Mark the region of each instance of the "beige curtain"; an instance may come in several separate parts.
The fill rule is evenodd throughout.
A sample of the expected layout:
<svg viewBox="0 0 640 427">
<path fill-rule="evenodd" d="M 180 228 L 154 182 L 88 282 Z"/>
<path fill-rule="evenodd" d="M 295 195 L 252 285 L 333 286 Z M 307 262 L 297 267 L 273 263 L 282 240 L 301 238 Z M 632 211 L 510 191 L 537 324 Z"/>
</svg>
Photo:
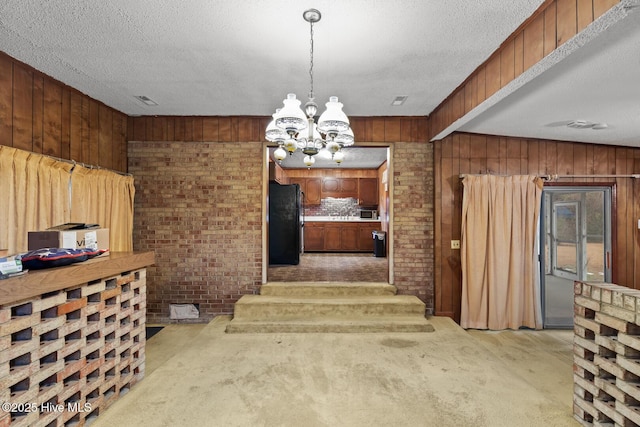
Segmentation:
<svg viewBox="0 0 640 427">
<path fill-rule="evenodd" d="M 543 181 L 536 176 L 511 176 L 505 177 L 484 175 L 480 176 L 466 176 L 463 181 L 462 242 L 461 251 L 462 273 L 462 293 L 461 326 L 466 328 L 498 330 L 524 327 L 542 329 L 538 263 L 537 259 L 538 227 Z"/>
<path fill-rule="evenodd" d="M 111 251 L 133 251 L 132 239 L 134 199 L 135 193 L 134 180 L 132 176 L 124 176 L 110 171 L 99 169 L 91 169 L 77 165 L 73 171 L 72 190 L 71 222 L 96 223 L 103 228 L 109 228 Z"/>
<path fill-rule="evenodd" d="M 5 146 L 0 146 L 0 184 L 2 201 L 0 205 L 0 249 L 8 249 L 9 254 L 27 251 L 27 232 L 44 229 L 53 225 L 69 222 L 70 207 L 69 194 L 69 183 L 72 164 L 55 160 L 45 156 Z"/>
<path fill-rule="evenodd" d="M 8 249 L 10 255 L 28 250 L 27 237 L 29 231 L 43 230 L 49 227 L 69 222 L 98 223 L 101 227 L 110 229 L 110 251 L 133 251 L 132 235 L 133 225 L 133 203 L 135 191 L 133 177 L 121 175 L 112 171 L 92 169 L 53 159 L 49 157 L 5 146 L 0 146 L 0 186 L 2 197 L 0 205 L 0 249 Z"/>
</svg>

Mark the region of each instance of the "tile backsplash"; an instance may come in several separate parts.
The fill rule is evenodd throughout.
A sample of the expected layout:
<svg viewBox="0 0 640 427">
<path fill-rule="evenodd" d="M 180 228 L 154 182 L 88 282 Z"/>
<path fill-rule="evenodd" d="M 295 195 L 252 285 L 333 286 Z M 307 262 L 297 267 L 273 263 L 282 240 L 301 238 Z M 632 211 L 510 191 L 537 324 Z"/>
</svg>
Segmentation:
<svg viewBox="0 0 640 427">
<path fill-rule="evenodd" d="M 359 215 L 359 209 L 357 198 L 335 198 L 329 197 L 321 200 L 321 204 L 314 206 L 305 206 L 305 216 L 355 216 Z"/>
</svg>

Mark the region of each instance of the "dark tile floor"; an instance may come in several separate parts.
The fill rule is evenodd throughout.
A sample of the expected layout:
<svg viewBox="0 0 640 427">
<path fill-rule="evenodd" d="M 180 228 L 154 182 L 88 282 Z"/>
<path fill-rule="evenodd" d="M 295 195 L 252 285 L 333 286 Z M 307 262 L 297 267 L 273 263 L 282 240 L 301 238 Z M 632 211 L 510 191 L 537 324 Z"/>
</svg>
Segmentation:
<svg viewBox="0 0 640 427">
<path fill-rule="evenodd" d="M 301 256 L 299 265 L 276 265 L 268 267 L 267 278 L 268 282 L 282 281 L 286 282 L 307 281 L 332 281 L 355 282 L 363 281 L 388 283 L 388 257 L 376 257 L 368 253 L 306 253 Z"/>
</svg>

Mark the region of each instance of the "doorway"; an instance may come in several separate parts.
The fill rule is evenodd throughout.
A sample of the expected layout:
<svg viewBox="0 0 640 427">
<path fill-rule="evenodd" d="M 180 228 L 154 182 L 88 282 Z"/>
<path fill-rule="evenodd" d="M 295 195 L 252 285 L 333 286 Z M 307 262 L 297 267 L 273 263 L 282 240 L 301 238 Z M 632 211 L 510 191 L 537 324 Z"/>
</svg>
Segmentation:
<svg viewBox="0 0 640 427">
<path fill-rule="evenodd" d="M 545 328 L 573 328 L 573 281 L 606 282 L 611 281 L 611 187 L 581 187 L 562 187 L 546 187 L 543 192 L 541 223 L 541 281 L 543 318 Z"/>
<path fill-rule="evenodd" d="M 394 272 L 393 267 L 393 181 L 387 177 L 393 177 L 393 143 L 367 143 L 367 146 L 356 146 L 344 148 L 346 161 L 341 165 L 335 165 L 330 156 L 326 159 L 321 156 L 325 150 L 319 153 L 313 168 L 302 169 L 299 165 L 303 163 L 298 150 L 284 160 L 280 164 L 285 171 L 283 175 L 289 175 L 284 181 L 289 182 L 304 176 L 308 179 L 314 179 L 323 174 L 313 171 L 341 167 L 337 172 L 343 177 L 352 178 L 354 174 L 346 169 L 363 169 L 376 170 L 378 178 L 378 213 L 380 221 L 380 228 L 386 232 L 386 257 L 374 257 L 373 253 L 352 250 L 332 252 L 325 248 L 328 252 L 308 251 L 306 247 L 301 253 L 300 264 L 296 266 L 273 266 L 263 262 L 262 283 L 273 281 L 341 281 L 354 282 L 367 281 L 393 283 Z M 268 216 L 269 197 L 268 184 L 272 175 L 270 171 L 270 159 L 275 148 L 265 142 L 264 146 L 263 191 L 263 217 L 262 228 L 263 232 L 262 247 L 263 259 L 268 259 Z M 355 237 L 361 240 L 365 234 L 373 240 L 371 233 L 363 233 L 359 231 Z M 304 223 L 309 223 L 309 212 L 304 208 L 305 214 L 303 218 Z M 311 215 L 323 217 L 323 213 L 312 212 Z M 345 221 L 354 221 L 350 213 Z M 309 175 L 301 175 L 301 172 L 311 171 Z M 290 175 L 286 170 L 294 170 Z M 315 222 L 322 221 L 316 218 Z M 371 178 L 368 174 L 364 176 Z"/>
</svg>

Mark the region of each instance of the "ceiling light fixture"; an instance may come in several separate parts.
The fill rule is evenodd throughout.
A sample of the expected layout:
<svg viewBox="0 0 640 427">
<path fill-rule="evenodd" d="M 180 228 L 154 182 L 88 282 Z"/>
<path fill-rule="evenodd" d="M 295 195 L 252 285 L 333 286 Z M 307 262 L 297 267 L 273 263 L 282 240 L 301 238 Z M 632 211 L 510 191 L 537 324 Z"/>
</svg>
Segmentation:
<svg viewBox="0 0 640 427">
<path fill-rule="evenodd" d="M 349 123 L 349 119 L 342 110 L 343 104 L 338 101 L 338 97 L 332 95 L 326 105 L 326 111 L 321 114 L 316 125 L 314 117 L 317 112 L 318 107 L 314 99 L 313 72 L 314 34 L 313 25 L 321 20 L 321 13 L 316 9 L 308 9 L 303 13 L 303 17 L 310 25 L 310 66 L 309 70 L 310 82 L 310 90 L 308 96 L 308 100 L 304 106 L 304 113 L 300 107 L 301 101 L 297 99 L 295 94 L 289 93 L 283 103 L 283 108 L 277 110 L 265 131 L 265 136 L 268 141 L 277 143 L 278 147 L 274 152 L 274 158 L 280 162 L 299 148 L 305 155 L 304 162 L 307 167 L 311 167 L 315 162 L 314 156 L 323 148 L 330 152 L 334 161 L 339 164 L 343 161 L 344 155 L 341 148 L 354 145 L 354 135 Z"/>
</svg>

